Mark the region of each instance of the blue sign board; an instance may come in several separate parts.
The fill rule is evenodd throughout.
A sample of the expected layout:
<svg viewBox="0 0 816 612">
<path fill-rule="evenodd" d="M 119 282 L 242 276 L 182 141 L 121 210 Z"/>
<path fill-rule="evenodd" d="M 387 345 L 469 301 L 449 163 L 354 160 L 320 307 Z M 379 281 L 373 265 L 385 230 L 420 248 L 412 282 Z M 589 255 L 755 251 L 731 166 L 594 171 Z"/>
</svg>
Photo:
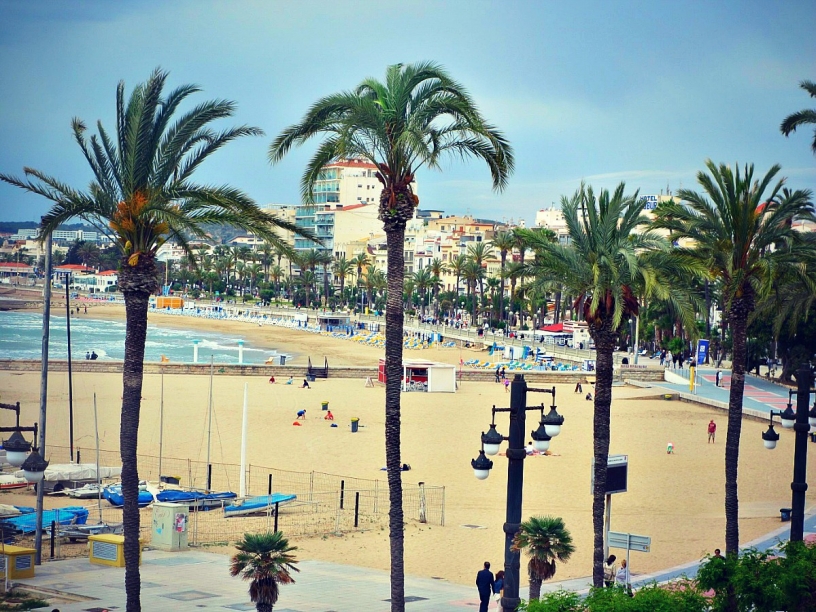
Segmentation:
<svg viewBox="0 0 816 612">
<path fill-rule="evenodd" d="M 705 363 L 708 355 L 710 341 L 706 339 L 698 340 L 697 349 L 696 361 L 697 365 L 701 365 Z"/>
</svg>

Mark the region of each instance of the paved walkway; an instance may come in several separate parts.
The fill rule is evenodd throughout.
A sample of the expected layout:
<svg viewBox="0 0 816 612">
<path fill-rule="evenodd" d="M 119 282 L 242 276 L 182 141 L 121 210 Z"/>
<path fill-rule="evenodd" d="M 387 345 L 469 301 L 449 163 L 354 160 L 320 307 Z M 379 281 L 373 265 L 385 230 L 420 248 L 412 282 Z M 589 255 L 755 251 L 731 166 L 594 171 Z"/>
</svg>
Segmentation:
<svg viewBox="0 0 816 612">
<path fill-rule="evenodd" d="M 188 612 L 203 610 L 255 610 L 247 594 L 247 583 L 228 575 L 229 556 L 191 550 L 180 554 L 145 550 L 141 570 L 142 588 L 141 593 L 142 609 L 151 611 Z M 316 561 L 299 562 L 295 584 L 282 586 L 279 602 L 275 607 L 276 612 L 386 612 L 391 609 L 388 600 L 390 595 L 389 574 L 384 571 Z M 83 601 L 57 605 L 61 612 L 101 612 L 125 608 L 124 570 L 91 564 L 85 558 L 51 562 L 36 568 L 36 578 L 22 581 L 23 585 L 40 588 L 52 592 L 78 595 L 88 598 Z M 412 612 L 477 609 L 479 604 L 474 586 L 458 585 L 446 581 L 406 576 L 406 608 Z M 698 561 L 651 574 L 633 576 L 634 587 L 697 574 Z M 789 522 L 782 527 L 748 544 L 761 550 L 771 549 L 789 537 Z M 584 593 L 591 585 L 591 579 L 587 577 L 545 584 L 542 590 L 546 592 L 565 589 Z M 805 535 L 816 532 L 816 514 L 809 514 L 805 522 Z M 522 589 L 521 597 L 528 597 L 528 589 Z"/>
<path fill-rule="evenodd" d="M 784 410 L 788 402 L 788 387 L 773 382 L 763 378 L 751 375 L 746 375 L 743 408 L 752 411 L 757 411 L 767 415 L 771 409 L 776 410 Z M 698 371 L 698 382 L 694 394 L 702 400 L 711 400 L 727 407 L 730 392 L 731 376 L 728 370 L 723 369 L 719 388 L 715 384 L 716 369 L 701 367 Z M 674 392 L 690 394 L 688 382 L 682 383 L 674 383 L 666 381 L 662 381 L 639 385 L 665 388 Z M 672 370 L 667 370 L 688 379 L 688 370 Z M 793 404 L 794 411 L 796 406 L 794 397 Z"/>
</svg>

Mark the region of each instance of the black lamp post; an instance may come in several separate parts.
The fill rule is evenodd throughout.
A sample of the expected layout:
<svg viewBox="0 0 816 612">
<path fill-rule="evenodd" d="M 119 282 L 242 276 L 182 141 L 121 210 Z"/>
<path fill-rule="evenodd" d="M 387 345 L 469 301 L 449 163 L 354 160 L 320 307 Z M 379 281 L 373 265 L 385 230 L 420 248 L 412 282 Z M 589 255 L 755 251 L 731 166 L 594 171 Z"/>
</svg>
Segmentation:
<svg viewBox="0 0 816 612">
<path fill-rule="evenodd" d="M 795 441 L 793 479 L 791 485 L 792 493 L 790 541 L 803 541 L 805 494 L 808 487 L 806 480 L 807 472 L 808 433 L 812 426 L 816 426 L 816 401 L 809 411 L 809 402 L 810 394 L 816 393 L 812 388 L 813 382 L 813 374 L 809 365 L 805 362 L 797 372 L 797 391 L 789 391 L 789 403 L 784 411 L 771 411 L 769 429 L 762 434 L 765 447 L 770 450 L 774 449 L 780 435 L 774 430 L 773 417 L 779 416 L 783 427 L 795 430 Z M 794 393 L 797 397 L 797 411 L 793 412 L 791 399 Z"/>
<path fill-rule="evenodd" d="M 548 450 L 551 439 L 559 434 L 565 418 L 557 413 L 555 402 L 555 387 L 548 389 L 528 388 L 522 374 L 515 374 L 511 387 L 510 408 L 492 408 L 493 421 L 488 431 L 481 436 L 482 447 L 477 458 L 470 461 L 477 479 L 485 480 L 494 464 L 486 455 L 496 455 L 503 441 L 507 440 L 508 477 L 507 484 L 506 519 L 503 528 L 505 535 L 504 594 L 501 600 L 502 609 L 506 612 L 514 611 L 520 603 L 519 590 L 520 551 L 513 549 L 513 543 L 521 524 L 524 460 L 527 456 L 524 444 L 527 410 L 540 410 L 541 418 L 538 428 L 531 433 L 535 448 L 541 452 Z M 552 402 L 548 414 L 544 415 L 544 405 L 528 407 L 526 401 L 527 391 L 552 394 Z M 508 412 L 510 417 L 509 436 L 502 436 L 496 429 L 494 415 L 499 412 Z"/>
<path fill-rule="evenodd" d="M 37 423 L 30 427 L 20 425 L 20 405 L 18 401 L 16 404 L 10 404 L 0 403 L 0 409 L 11 410 L 16 413 L 16 425 L 12 427 L 0 427 L 0 433 L 12 432 L 10 438 L 3 441 L 3 447 L 6 451 L 6 459 L 11 465 L 22 469 L 26 480 L 34 484 L 41 481 L 48 463 L 44 461 L 37 449 L 38 427 Z M 34 440 L 33 445 L 22 436 L 22 432 L 32 432 Z"/>
</svg>

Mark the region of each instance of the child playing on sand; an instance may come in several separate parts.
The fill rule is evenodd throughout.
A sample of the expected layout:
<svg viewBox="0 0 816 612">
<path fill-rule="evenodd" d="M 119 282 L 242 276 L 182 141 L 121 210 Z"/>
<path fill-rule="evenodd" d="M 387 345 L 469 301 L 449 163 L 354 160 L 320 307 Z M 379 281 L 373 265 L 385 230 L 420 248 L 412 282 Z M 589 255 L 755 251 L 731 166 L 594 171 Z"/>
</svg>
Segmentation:
<svg viewBox="0 0 816 612">
<path fill-rule="evenodd" d="M 288 385 L 292 385 L 293 383 L 293 378 L 291 375 L 287 380 L 285 384 Z"/>
<path fill-rule="evenodd" d="M 505 392 L 509 392 L 509 389 L 510 381 L 508 378 L 504 378 L 503 380 L 505 391 Z"/>
<path fill-rule="evenodd" d="M 304 409 L 300 409 L 302 410 L 297 411 L 297 420 L 305 420 L 306 418 L 306 410 Z"/>
<path fill-rule="evenodd" d="M 334 417 L 330 409 L 324 417 L 325 420 L 334 420 Z"/>
</svg>

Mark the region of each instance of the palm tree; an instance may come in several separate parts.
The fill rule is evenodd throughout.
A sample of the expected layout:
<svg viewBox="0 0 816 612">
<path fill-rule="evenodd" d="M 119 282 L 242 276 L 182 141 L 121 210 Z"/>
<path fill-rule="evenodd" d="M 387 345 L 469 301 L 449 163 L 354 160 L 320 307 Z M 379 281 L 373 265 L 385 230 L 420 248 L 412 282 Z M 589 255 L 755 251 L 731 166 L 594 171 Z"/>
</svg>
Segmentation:
<svg viewBox="0 0 816 612">
<path fill-rule="evenodd" d="M 295 583 L 291 573 L 301 571 L 296 567 L 297 561 L 292 553 L 298 548 L 291 546 L 281 532 L 268 532 L 259 534 L 247 533 L 235 546 L 238 551 L 230 560 L 229 574 L 234 577 L 240 575 L 242 579 L 250 582 L 249 593 L 251 601 L 255 603 L 257 612 L 271 612 L 279 597 L 279 585 Z"/>
<path fill-rule="evenodd" d="M 478 284 L 484 277 L 484 270 L 476 260 L 468 258 L 462 270 L 462 275 L 466 282 L 468 295 L 470 295 L 472 300 L 472 316 L 471 325 L 475 326 L 477 322 L 478 310 L 478 304 L 476 292 L 476 288 Z"/>
<path fill-rule="evenodd" d="M 467 254 L 481 269 L 486 267 L 485 261 L 493 257 L 493 250 L 490 244 L 483 242 L 477 242 L 479 243 L 468 245 Z M 481 274 L 479 280 L 480 295 L 484 296 L 484 279 L 487 275 Z"/>
<path fill-rule="evenodd" d="M 119 287 L 125 296 L 126 326 L 120 437 L 123 488 L 127 611 L 140 611 L 138 475 L 136 458 L 149 296 L 159 287 L 156 251 L 169 238 L 189 251 L 188 237 L 205 237 L 205 224 L 229 224 L 257 234 L 273 242 L 281 242 L 272 228 L 279 227 L 301 232 L 293 225 L 262 212 L 250 198 L 236 188 L 203 186 L 192 182 L 193 173 L 209 155 L 236 138 L 263 133 L 257 128 L 243 126 L 216 132 L 208 126 L 214 120 L 231 117 L 236 107 L 231 101 L 209 101 L 174 119 L 178 106 L 199 88 L 187 84 L 163 96 L 167 74 L 157 68 L 146 82 L 137 86 L 126 101 L 124 83 L 120 81 L 116 96 L 117 122 L 113 140 L 99 122 L 97 134 L 86 140 L 86 126 L 79 118 L 72 121 L 73 135 L 95 176 L 87 191 L 79 191 L 37 169 L 25 168 L 26 180 L 0 173 L 0 179 L 53 201 L 53 206 L 40 222 L 41 240 L 69 219 L 80 218 L 113 237 L 120 255 Z"/>
<path fill-rule="evenodd" d="M 333 266 L 334 273 L 340 281 L 340 293 L 341 299 L 345 299 L 345 295 L 344 291 L 346 278 L 352 274 L 354 269 L 354 263 L 346 259 L 344 255 L 338 258 L 334 263 L 334 268 Z"/>
<path fill-rule="evenodd" d="M 367 252 L 361 252 L 351 259 L 351 263 L 356 266 L 357 270 L 356 279 L 357 291 L 360 296 L 360 312 L 364 311 L 363 310 L 362 295 L 361 291 L 362 273 L 363 268 L 368 266 L 370 262 Z"/>
<path fill-rule="evenodd" d="M 433 258 L 430 264 L 430 271 L 434 278 L 432 282 L 433 294 L 434 302 L 435 306 L 434 317 L 438 317 L 438 299 L 439 291 L 442 285 L 441 278 L 443 274 L 447 271 L 447 269 L 443 261 L 439 258 Z"/>
<path fill-rule="evenodd" d="M 284 271 L 279 265 L 275 265 L 269 269 L 269 274 L 275 284 L 275 293 L 276 299 L 280 299 L 281 279 L 284 275 Z"/>
<path fill-rule="evenodd" d="M 805 109 L 787 116 L 780 126 L 780 131 L 787 137 L 800 126 L 816 124 L 816 109 Z M 806 80 L 800 81 L 800 87 L 809 93 L 810 97 L 816 98 L 816 83 Z M 812 145 L 812 150 L 816 155 L 816 128 L 814 128 L 814 139 Z"/>
<path fill-rule="evenodd" d="M 91 267 L 99 262 L 100 251 L 98 246 L 93 243 L 85 241 L 80 244 L 76 249 L 76 253 L 83 265 Z"/>
<path fill-rule="evenodd" d="M 508 253 L 512 253 L 513 248 L 516 246 L 516 240 L 512 232 L 501 231 L 496 234 L 491 242 L 492 246 L 500 252 L 501 264 L 500 286 L 498 310 L 500 320 L 504 320 L 504 286 L 506 261 Z"/>
<path fill-rule="evenodd" d="M 330 251 L 320 251 L 318 261 L 322 268 L 323 290 L 323 301 L 324 307 L 328 308 L 330 307 L 329 300 L 329 273 L 330 267 L 333 263 L 334 259 Z"/>
<path fill-rule="evenodd" d="M 391 593 L 392 610 L 404 610 L 403 518 L 400 461 L 400 389 L 402 365 L 404 312 L 402 306 L 404 271 L 404 237 L 406 224 L 413 217 L 418 200 L 412 188 L 416 172 L 423 166 L 438 169 L 446 154 L 456 157 L 476 157 L 484 160 L 490 168 L 494 189 L 503 190 L 514 165 L 511 147 L 499 131 L 484 121 L 468 93 L 439 66 L 432 63 L 398 64 L 387 67 L 385 83 L 366 78 L 356 89 L 322 98 L 311 107 L 301 122 L 284 130 L 270 147 L 270 160 L 279 162 L 291 148 L 319 135 L 325 136 L 305 171 L 300 184 L 304 199 L 312 201 L 314 185 L 325 165 L 340 158 L 355 157 L 366 159 L 375 166 L 383 187 L 380 197 L 379 217 L 383 221 L 387 242 L 386 369 L 386 458 L 390 497 Z"/>
<path fill-rule="evenodd" d="M 456 285 L 454 291 L 458 297 L 459 292 L 459 287 L 464 268 L 467 262 L 467 255 L 460 253 L 451 262 L 449 266 L 449 270 L 456 275 Z"/>
<path fill-rule="evenodd" d="M 513 542 L 513 550 L 518 551 L 524 550 L 530 558 L 528 565 L 528 571 L 530 583 L 530 600 L 539 600 L 542 582 L 553 577 L 556 572 L 556 561 L 563 563 L 567 561 L 575 550 L 570 532 L 566 528 L 562 518 L 548 516 L 530 517 L 527 521 L 522 522 Z"/>
<path fill-rule="evenodd" d="M 705 164 L 710 174 L 699 172 L 696 177 L 704 193 L 681 189 L 677 194 L 683 203 L 663 202 L 656 210 L 655 227 L 669 229 L 676 241 L 688 241 L 688 246 L 675 248 L 675 254 L 698 262 L 720 286 L 724 303 L 724 314 L 730 327 L 733 341 L 731 381 L 725 459 L 726 554 L 738 554 L 739 546 L 737 476 L 747 353 L 747 324 L 758 298 L 771 292 L 772 281 L 783 268 L 790 268 L 814 257 L 814 247 L 811 241 L 804 241 L 792 225 L 793 220 L 813 219 L 809 191 L 782 192 L 784 178 L 771 185 L 780 168 L 776 164 L 758 182 L 753 179 L 754 165 L 746 165 L 742 173 L 724 164 L 718 166 L 708 159 Z"/>
<path fill-rule="evenodd" d="M 428 268 L 424 268 L 414 273 L 413 278 L 414 284 L 420 296 L 420 317 L 425 315 L 426 298 L 428 289 L 432 286 L 432 277 Z"/>
<path fill-rule="evenodd" d="M 680 258 L 664 261 L 656 255 L 668 251 L 669 243 L 655 232 L 637 233 L 637 227 L 649 221 L 643 214 L 636 195 L 624 196 L 625 185 L 621 183 L 613 193 L 603 189 L 597 198 L 592 188 L 582 185 L 571 198 L 562 197 L 561 204 L 571 243 L 565 245 L 552 242 L 543 234 L 529 230 L 517 230 L 520 239 L 534 251 L 535 257 L 525 268 L 525 275 L 534 277 L 530 284 L 533 289 L 556 282 L 566 286 L 583 306 L 583 313 L 596 347 L 596 391 L 594 401 L 594 482 L 593 505 L 594 549 L 593 580 L 596 587 L 603 586 L 604 518 L 607 462 L 610 440 L 610 412 L 614 354 L 619 326 L 638 311 L 635 290 L 644 295 L 655 294 L 662 298 L 670 297 L 671 287 L 662 281 L 665 273 L 684 262 Z M 693 323 L 693 309 L 688 308 L 684 315 Z"/>
</svg>

